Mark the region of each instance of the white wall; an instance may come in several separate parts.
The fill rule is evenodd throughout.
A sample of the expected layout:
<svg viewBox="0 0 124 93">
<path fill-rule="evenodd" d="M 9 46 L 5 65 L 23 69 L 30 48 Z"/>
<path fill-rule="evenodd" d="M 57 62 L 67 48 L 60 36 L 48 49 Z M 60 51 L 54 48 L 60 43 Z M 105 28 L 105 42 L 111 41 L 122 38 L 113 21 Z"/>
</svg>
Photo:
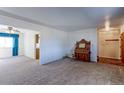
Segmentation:
<svg viewBox="0 0 124 93">
<path fill-rule="evenodd" d="M 36 34 L 40 34 L 40 59 L 41 57 L 40 62 L 42 64 L 44 64 L 55 61 L 56 60 L 63 58 L 66 54 L 66 50 L 67 36 L 67 32 L 62 31 L 58 31 L 58 30 L 46 27 L 47 28 L 42 28 L 41 31 L 22 29 L 18 29 L 21 31 L 23 31 L 24 35 L 24 55 L 31 58 L 35 59 L 35 36 Z"/>
<path fill-rule="evenodd" d="M 67 52 L 68 56 L 70 56 L 71 57 L 73 53 L 74 49 L 74 45 L 76 44 L 76 41 L 80 41 L 81 39 L 85 39 L 89 41 L 91 41 L 91 61 L 95 61 L 96 63 L 97 59 L 97 30 L 93 28 L 91 29 L 86 29 L 78 31 L 72 32 L 68 32 L 68 41 L 69 39 L 68 43 L 67 48 L 68 46 L 68 54 Z"/>
<path fill-rule="evenodd" d="M 44 28 L 43 30 L 42 28 L 41 35 L 41 64 L 43 64 L 54 61 L 60 59 L 66 55 L 66 46 L 67 36 L 67 32 L 61 31 L 56 30 L 51 28 Z"/>
<path fill-rule="evenodd" d="M 19 48 L 18 55 L 21 56 L 19 55 L 24 55 L 24 35 L 25 34 L 21 33 L 19 35 Z"/>
</svg>

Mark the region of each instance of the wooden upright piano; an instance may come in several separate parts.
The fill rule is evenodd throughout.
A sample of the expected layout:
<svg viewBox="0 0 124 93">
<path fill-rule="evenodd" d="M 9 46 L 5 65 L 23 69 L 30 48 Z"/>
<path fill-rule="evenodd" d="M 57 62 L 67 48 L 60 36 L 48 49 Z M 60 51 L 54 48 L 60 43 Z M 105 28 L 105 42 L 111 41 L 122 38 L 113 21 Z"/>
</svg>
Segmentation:
<svg viewBox="0 0 124 93">
<path fill-rule="evenodd" d="M 74 51 L 74 55 L 75 59 L 85 62 L 90 62 L 90 42 L 85 40 L 85 39 L 80 40 L 82 41 L 76 42 L 76 46 Z"/>
</svg>

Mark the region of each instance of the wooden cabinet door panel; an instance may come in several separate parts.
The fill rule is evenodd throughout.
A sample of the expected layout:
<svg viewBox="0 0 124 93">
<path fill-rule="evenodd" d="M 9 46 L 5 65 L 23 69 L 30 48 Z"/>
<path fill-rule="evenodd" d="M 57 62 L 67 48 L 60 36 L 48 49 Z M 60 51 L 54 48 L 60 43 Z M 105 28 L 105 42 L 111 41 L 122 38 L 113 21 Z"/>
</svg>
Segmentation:
<svg viewBox="0 0 124 93">
<path fill-rule="evenodd" d="M 39 49 L 40 48 L 36 48 L 36 59 L 39 59 L 40 54 Z"/>
<path fill-rule="evenodd" d="M 121 35 L 121 59 L 124 64 L 124 31 Z"/>
</svg>

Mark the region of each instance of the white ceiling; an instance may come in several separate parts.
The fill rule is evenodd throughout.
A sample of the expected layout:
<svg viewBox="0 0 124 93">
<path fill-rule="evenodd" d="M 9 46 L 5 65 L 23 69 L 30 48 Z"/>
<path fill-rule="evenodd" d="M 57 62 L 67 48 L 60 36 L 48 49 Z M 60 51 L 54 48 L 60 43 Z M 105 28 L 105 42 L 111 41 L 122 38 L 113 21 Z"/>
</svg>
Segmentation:
<svg viewBox="0 0 124 93">
<path fill-rule="evenodd" d="M 45 7 L 29 8 L 11 8 L 7 7 L 9 8 L 2 7 L 4 8 L 0 8 L 0 15 L 8 16 L 11 17 L 25 21 L 40 25 L 43 25 L 55 28 L 60 30 L 67 31 L 75 31 L 83 29 L 91 28 L 95 28 L 96 27 L 103 22 L 104 22 L 105 17 L 109 15 L 111 18 L 112 20 L 113 18 L 115 19 L 123 17 L 124 13 L 123 8 L 88 8 L 84 7 L 76 8 L 71 7 L 69 8 L 63 7 L 65 8 L 59 7 L 50 8 Z"/>
</svg>

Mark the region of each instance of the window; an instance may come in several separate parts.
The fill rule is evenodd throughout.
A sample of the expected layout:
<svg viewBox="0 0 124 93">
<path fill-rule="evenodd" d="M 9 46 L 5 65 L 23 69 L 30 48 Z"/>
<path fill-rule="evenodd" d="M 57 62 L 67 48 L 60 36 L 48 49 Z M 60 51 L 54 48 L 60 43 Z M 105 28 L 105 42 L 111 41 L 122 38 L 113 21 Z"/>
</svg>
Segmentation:
<svg viewBox="0 0 124 93">
<path fill-rule="evenodd" d="M 13 47 L 13 38 L 11 37 L 0 37 L 0 48 L 6 48 Z"/>
</svg>

